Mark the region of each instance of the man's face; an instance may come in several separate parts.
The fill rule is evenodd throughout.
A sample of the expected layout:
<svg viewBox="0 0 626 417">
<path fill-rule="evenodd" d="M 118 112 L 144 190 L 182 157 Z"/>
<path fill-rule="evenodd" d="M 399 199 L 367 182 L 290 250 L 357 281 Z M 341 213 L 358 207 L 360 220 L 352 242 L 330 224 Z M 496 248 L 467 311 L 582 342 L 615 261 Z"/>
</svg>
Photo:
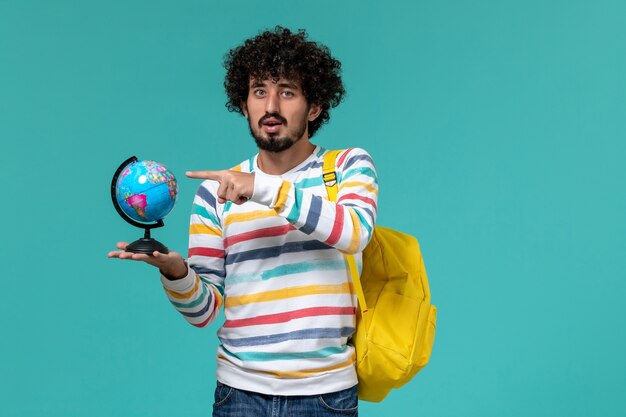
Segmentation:
<svg viewBox="0 0 626 417">
<path fill-rule="evenodd" d="M 309 104 L 304 96 L 299 83 L 294 81 L 281 78 L 272 80 L 262 80 L 254 79 L 250 80 L 248 96 L 246 102 L 242 104 L 242 110 L 248 120 L 250 131 L 259 149 L 271 152 L 280 152 L 290 148 L 295 143 L 304 137 L 308 138 L 308 121 L 314 120 L 320 113 L 319 106 Z"/>
</svg>

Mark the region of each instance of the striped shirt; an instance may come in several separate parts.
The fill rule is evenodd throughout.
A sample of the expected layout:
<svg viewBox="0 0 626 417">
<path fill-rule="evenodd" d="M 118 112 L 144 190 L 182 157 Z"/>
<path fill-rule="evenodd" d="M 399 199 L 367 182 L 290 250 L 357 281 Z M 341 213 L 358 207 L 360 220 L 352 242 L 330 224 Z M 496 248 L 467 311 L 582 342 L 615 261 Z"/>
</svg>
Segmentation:
<svg viewBox="0 0 626 417">
<path fill-rule="evenodd" d="M 322 177 L 324 149 L 316 147 L 315 151 L 301 164 L 279 176 L 265 174 L 258 167 L 256 155 L 233 169 L 255 174 L 254 195 L 245 204 L 219 203 L 216 197 L 219 183 L 209 180 L 202 182 L 194 199 L 189 231 L 188 276 L 180 280 L 172 281 L 162 278 L 167 295 L 174 307 L 194 326 L 203 327 L 215 319 L 220 309 L 224 306 L 225 322 L 218 332 L 217 379 L 236 388 L 272 395 L 309 395 L 337 391 L 357 384 L 354 348 L 348 342 L 355 329 L 357 301 L 344 253 L 354 254 L 359 268 L 361 264 L 361 252 L 369 241 L 375 223 L 378 189 L 376 172 L 371 158 L 365 150 L 355 148 L 340 152 L 336 162 L 339 187 L 336 203 L 328 200 Z"/>
</svg>

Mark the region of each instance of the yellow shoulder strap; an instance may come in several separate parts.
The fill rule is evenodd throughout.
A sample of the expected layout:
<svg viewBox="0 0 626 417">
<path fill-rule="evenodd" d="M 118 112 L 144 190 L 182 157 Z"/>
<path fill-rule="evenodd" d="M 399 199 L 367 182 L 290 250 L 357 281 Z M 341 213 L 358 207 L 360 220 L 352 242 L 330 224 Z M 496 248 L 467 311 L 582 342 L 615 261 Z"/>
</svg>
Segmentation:
<svg viewBox="0 0 626 417">
<path fill-rule="evenodd" d="M 343 150 L 328 150 L 324 156 L 323 171 L 323 180 L 327 190 L 328 200 L 335 202 L 337 201 L 338 185 L 336 170 L 336 161 L 337 157 Z M 350 270 L 354 287 L 359 301 L 359 305 L 363 313 L 367 312 L 367 306 L 354 256 L 346 254 L 345 256 Z"/>
<path fill-rule="evenodd" d="M 328 196 L 328 200 L 335 202 L 337 198 L 338 186 L 337 181 L 336 166 L 336 162 L 337 156 L 343 151 L 339 150 L 328 150 L 324 156 L 323 171 L 323 180 L 326 187 Z"/>
</svg>

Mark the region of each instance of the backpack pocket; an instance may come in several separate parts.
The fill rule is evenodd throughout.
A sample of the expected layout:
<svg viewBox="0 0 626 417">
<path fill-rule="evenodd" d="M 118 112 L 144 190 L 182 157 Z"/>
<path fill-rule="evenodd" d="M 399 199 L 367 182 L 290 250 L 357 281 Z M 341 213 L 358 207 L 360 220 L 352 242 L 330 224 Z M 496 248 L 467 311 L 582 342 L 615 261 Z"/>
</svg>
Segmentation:
<svg viewBox="0 0 626 417">
<path fill-rule="evenodd" d="M 393 364 L 400 370 L 406 369 L 413 351 L 415 332 L 419 323 L 420 309 L 420 302 L 398 293 L 392 288 L 386 287 L 381 292 L 372 313 L 372 321 L 368 330 L 368 336 L 369 342 L 395 353 L 396 359 Z"/>
<path fill-rule="evenodd" d="M 400 387 L 407 382 L 428 363 L 432 350 L 436 327 L 436 315 L 437 309 L 427 301 L 415 299 L 398 293 L 393 288 L 385 288 L 380 294 L 373 312 L 372 319 L 367 333 L 370 361 L 375 352 L 380 355 L 376 360 L 384 369 L 378 370 L 385 373 L 392 380 L 395 387 Z"/>
</svg>

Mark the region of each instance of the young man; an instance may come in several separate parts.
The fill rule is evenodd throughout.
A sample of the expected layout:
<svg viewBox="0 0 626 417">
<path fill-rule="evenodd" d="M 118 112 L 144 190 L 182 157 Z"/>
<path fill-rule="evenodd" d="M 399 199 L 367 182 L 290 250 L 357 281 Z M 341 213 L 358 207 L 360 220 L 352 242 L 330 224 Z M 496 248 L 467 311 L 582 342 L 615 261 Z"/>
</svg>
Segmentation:
<svg viewBox="0 0 626 417">
<path fill-rule="evenodd" d="M 144 261 L 158 267 L 162 273 L 162 283 L 171 302 L 189 323 L 202 328 L 214 320 L 223 304 L 226 321 L 217 334 L 221 343 L 217 353 L 217 388 L 215 393 L 214 416 L 235 416 L 292 415 L 303 416 L 358 415 L 354 348 L 348 342 L 355 329 L 357 301 L 344 253 L 355 254 L 359 266 L 362 251 L 368 242 L 375 223 L 377 194 L 377 179 L 372 159 L 363 149 L 353 148 L 340 153 L 335 163 L 339 188 L 337 202 L 328 201 L 321 168 L 326 150 L 311 143 L 310 138 L 330 118 L 329 109 L 338 105 L 344 94 L 339 62 L 331 56 L 327 48 L 308 40 L 304 31 L 294 33 L 279 26 L 248 40 L 228 53 L 225 60 L 228 109 L 244 115 L 259 149 L 259 153 L 231 170 L 187 172 L 188 177 L 205 179 L 195 196 L 191 218 L 188 265 L 178 253 L 145 255 L 125 253 L 126 242 L 117 243 L 120 251 L 110 253 L 111 257 Z"/>
</svg>

